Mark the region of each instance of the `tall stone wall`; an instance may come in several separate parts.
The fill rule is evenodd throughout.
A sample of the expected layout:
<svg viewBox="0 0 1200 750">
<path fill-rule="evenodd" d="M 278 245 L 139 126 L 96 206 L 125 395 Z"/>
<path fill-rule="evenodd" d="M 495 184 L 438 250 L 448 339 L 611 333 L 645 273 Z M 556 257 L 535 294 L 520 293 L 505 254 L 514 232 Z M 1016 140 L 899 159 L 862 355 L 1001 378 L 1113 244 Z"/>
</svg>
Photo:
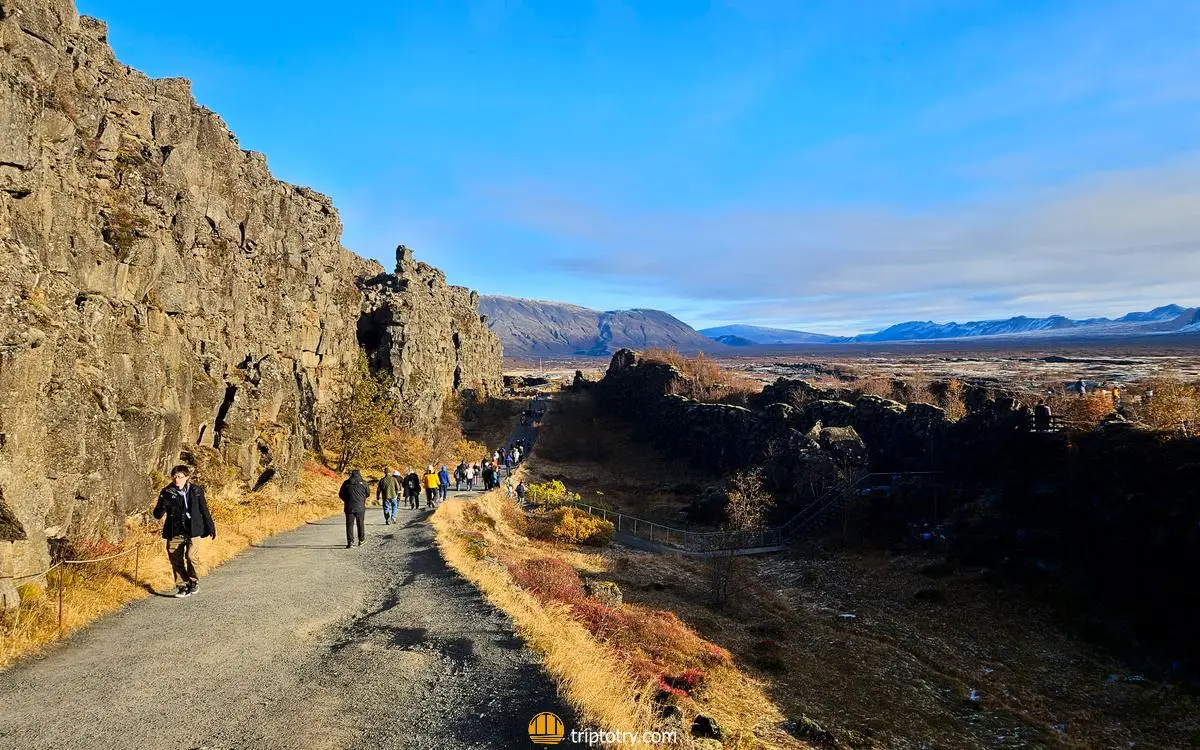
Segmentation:
<svg viewBox="0 0 1200 750">
<path fill-rule="evenodd" d="M 242 150 L 220 117 L 195 103 L 186 79 L 151 79 L 115 60 L 102 22 L 78 16 L 71 0 L 0 0 L 0 576 L 24 575 L 49 563 L 47 540 L 70 536 L 121 536 L 126 516 L 153 501 L 152 477 L 179 461 L 181 450 L 215 452 L 251 481 L 270 468 L 284 482 L 295 481 L 320 408 L 334 390 L 342 367 L 360 352 L 364 324 L 385 308 L 392 334 L 387 354 L 374 359 L 397 374 L 412 423 L 427 423 L 441 413 L 443 399 L 456 388 L 474 387 L 487 393 L 500 387 L 500 346 L 477 315 L 475 294 L 446 284 L 442 273 L 410 259 L 400 262 L 397 276 L 341 247 L 339 218 L 328 197 L 272 178 L 263 155 Z M 12 604 L 12 579 L 0 578 L 0 599 Z"/>
</svg>

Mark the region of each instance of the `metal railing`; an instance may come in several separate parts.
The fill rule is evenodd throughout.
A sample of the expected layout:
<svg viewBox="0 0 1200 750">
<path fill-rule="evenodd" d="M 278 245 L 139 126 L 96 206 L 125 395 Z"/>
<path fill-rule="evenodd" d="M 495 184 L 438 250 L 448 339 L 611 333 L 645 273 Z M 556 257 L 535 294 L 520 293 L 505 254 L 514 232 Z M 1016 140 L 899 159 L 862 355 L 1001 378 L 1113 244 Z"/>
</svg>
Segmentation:
<svg viewBox="0 0 1200 750">
<path fill-rule="evenodd" d="M 758 531 L 697 531 L 681 529 L 579 501 L 570 501 L 566 504 L 613 523 L 615 532 L 624 533 L 649 542 L 690 552 L 713 552 L 735 550 L 781 548 L 792 544 L 798 537 L 848 500 L 851 495 L 873 479 L 888 477 L 894 482 L 900 477 L 925 477 L 942 474 L 935 471 L 914 472 L 872 472 L 835 485 L 805 506 L 783 524 Z"/>
</svg>

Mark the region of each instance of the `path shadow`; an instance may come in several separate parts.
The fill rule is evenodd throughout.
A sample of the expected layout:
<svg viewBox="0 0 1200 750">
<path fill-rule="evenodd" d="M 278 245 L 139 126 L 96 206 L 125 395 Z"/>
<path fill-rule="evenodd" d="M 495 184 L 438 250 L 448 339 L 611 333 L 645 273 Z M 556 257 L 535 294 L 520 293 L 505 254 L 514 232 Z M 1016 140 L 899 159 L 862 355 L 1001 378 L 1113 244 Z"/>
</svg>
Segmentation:
<svg viewBox="0 0 1200 750">
<path fill-rule="evenodd" d="M 117 575 L 126 581 L 147 592 L 154 595 L 172 597 L 174 594 L 165 594 L 157 591 L 148 583 L 144 582 L 135 581 L 132 575 L 126 571 L 121 571 Z"/>
<path fill-rule="evenodd" d="M 306 544 L 250 544 L 252 548 L 263 549 L 331 549 L 344 548 L 345 544 L 308 545 Z"/>
</svg>

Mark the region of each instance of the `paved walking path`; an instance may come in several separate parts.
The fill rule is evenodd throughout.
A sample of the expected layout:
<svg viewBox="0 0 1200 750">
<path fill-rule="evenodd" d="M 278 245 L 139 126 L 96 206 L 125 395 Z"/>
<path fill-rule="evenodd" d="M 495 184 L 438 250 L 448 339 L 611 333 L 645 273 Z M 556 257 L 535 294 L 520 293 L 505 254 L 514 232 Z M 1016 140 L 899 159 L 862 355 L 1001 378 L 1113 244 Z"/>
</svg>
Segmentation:
<svg viewBox="0 0 1200 750">
<path fill-rule="evenodd" d="M 234 558 L 202 580 L 199 594 L 183 600 L 155 596 L 135 603 L 74 634 L 67 641 L 0 674 L 0 748 L 107 750 L 161 748 L 263 749 L 384 748 L 459 750 L 530 747 L 526 726 L 534 713 L 553 710 L 571 727 L 578 726 L 532 652 L 516 637 L 508 620 L 444 564 L 434 544 L 427 511 L 400 510 L 399 524 L 383 525 L 380 509 L 368 510 L 367 543 L 345 550 L 343 518 L 339 515 L 272 538 Z"/>
</svg>

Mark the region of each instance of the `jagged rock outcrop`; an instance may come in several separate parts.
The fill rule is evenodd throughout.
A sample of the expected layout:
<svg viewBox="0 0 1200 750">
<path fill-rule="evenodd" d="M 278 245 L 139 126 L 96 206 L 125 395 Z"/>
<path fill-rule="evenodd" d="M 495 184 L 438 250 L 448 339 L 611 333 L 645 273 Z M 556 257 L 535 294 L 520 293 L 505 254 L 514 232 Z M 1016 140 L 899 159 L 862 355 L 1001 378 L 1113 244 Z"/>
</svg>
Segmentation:
<svg viewBox="0 0 1200 750">
<path fill-rule="evenodd" d="M 443 271 L 416 261 L 407 246 L 397 248 L 397 262 L 394 274 L 383 274 L 362 282 L 363 304 L 358 326 L 358 339 L 375 368 L 395 373 L 397 395 L 412 429 L 417 430 L 441 414 L 445 393 L 471 391 L 483 396 L 498 392 L 503 380 L 501 347 L 498 338 L 487 330 L 486 319 L 478 314 L 479 294 L 463 287 L 448 285 Z M 431 330 L 442 335 L 429 336 Z"/>
<path fill-rule="evenodd" d="M 387 351 L 372 350 L 376 364 L 392 368 L 415 424 L 437 418 L 445 395 L 456 388 L 499 389 L 500 346 L 477 315 L 475 294 L 447 285 L 440 272 L 405 257 L 396 277 L 340 246 L 341 222 L 328 197 L 273 179 L 261 154 L 242 150 L 219 116 L 195 104 L 186 79 L 152 79 L 116 61 L 101 21 L 78 16 L 71 0 L 0 0 L 0 507 L 5 544 L 0 544 L 0 577 L 45 568 L 48 538 L 76 535 L 120 537 L 127 516 L 152 501 L 152 477 L 179 459 L 181 449 L 215 452 L 250 481 L 271 468 L 282 482 L 294 478 L 313 435 L 318 410 L 335 388 L 341 368 L 360 352 L 361 319 L 385 318 Z M 12 582 L 0 578 L 0 599 L 12 602 Z"/>
</svg>

